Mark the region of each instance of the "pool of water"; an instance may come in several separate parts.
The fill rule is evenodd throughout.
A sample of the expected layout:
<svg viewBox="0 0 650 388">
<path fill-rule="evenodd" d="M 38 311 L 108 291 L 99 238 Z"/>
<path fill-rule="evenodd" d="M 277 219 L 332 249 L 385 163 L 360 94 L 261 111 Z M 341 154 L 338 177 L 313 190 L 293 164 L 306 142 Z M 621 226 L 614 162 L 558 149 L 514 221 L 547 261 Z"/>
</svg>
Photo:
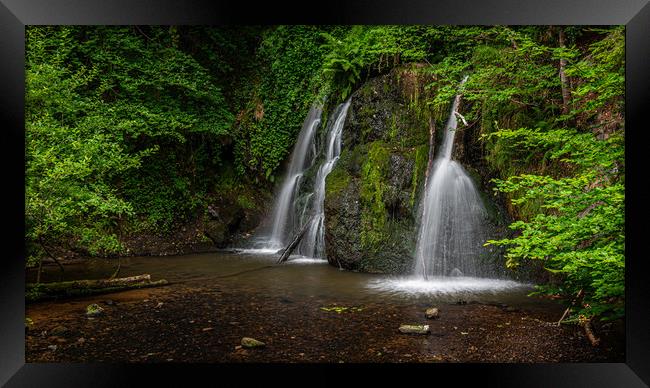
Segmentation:
<svg viewBox="0 0 650 388">
<path fill-rule="evenodd" d="M 502 303 L 522 308 L 559 309 L 558 303 L 526 296 L 533 290 L 533 285 L 520 283 L 511 280 L 464 277 L 438 277 L 427 280 L 405 277 L 360 273 L 338 269 L 321 260 L 297 256 L 282 264 L 275 264 L 279 256 L 271 251 L 246 250 L 238 252 L 219 252 L 174 256 L 152 257 L 130 257 L 121 259 L 120 277 L 132 276 L 146 273 L 151 274 L 152 280 L 165 279 L 172 283 L 194 286 L 211 286 L 261 294 L 271 297 L 302 298 L 315 297 L 341 303 L 387 302 L 398 303 L 430 303 L 439 302 L 448 303 L 465 302 Z M 108 278 L 115 270 L 117 260 L 93 259 L 81 264 L 66 265 L 64 280 Z M 42 276 L 43 282 L 59 280 L 60 273 L 57 266 L 47 266 Z M 35 281 L 35 270 L 30 270 L 27 275 L 27 282 Z"/>
</svg>

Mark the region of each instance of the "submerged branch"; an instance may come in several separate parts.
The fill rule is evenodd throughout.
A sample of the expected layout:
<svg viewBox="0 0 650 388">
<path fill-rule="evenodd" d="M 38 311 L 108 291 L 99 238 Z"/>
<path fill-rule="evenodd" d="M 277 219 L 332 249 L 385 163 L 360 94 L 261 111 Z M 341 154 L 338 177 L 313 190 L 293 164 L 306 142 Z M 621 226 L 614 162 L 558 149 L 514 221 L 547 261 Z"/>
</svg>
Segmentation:
<svg viewBox="0 0 650 388">
<path fill-rule="evenodd" d="M 304 235 L 309 228 L 309 227 L 314 217 L 313 215 L 305 224 L 300 232 L 294 237 L 292 241 L 284 250 L 279 259 L 276 264 L 279 264 L 285 262 L 301 240 Z"/>
</svg>

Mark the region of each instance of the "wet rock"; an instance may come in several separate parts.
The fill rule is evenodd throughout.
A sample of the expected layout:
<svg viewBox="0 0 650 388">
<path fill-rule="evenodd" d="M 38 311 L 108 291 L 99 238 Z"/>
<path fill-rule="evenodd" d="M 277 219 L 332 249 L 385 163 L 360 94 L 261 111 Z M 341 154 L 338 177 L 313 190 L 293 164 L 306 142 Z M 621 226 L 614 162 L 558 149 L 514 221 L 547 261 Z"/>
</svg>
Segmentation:
<svg viewBox="0 0 650 388">
<path fill-rule="evenodd" d="M 266 346 L 266 344 L 253 338 L 247 337 L 243 337 L 241 341 L 241 345 L 246 348 L 255 348 L 262 347 Z"/>
<path fill-rule="evenodd" d="M 58 347 L 57 345 L 49 345 L 47 348 L 53 351 L 56 351 Z"/>
<path fill-rule="evenodd" d="M 50 334 L 54 336 L 66 336 L 70 332 L 68 328 L 62 325 L 57 326 L 51 330 Z"/>
<path fill-rule="evenodd" d="M 406 65 L 368 81 L 353 93 L 343 133 L 341 156 L 326 181 L 325 214 L 325 235 L 328 262 L 333 266 L 359 272 L 400 274 L 412 271 L 411 255 L 415 247 L 417 207 L 423 181 L 429 142 L 429 121 L 427 115 L 419 114 L 427 110 L 423 96 L 428 95 L 424 86 L 432 81 L 432 77 L 418 70 L 418 66 Z"/>
<path fill-rule="evenodd" d="M 214 220 L 210 220 L 205 222 L 204 228 L 204 232 L 207 237 L 218 247 L 223 247 L 229 242 L 228 229 L 225 223 Z"/>
<path fill-rule="evenodd" d="M 428 308 L 425 312 L 425 317 L 428 319 L 438 319 L 439 317 L 439 310 L 436 308 Z"/>
<path fill-rule="evenodd" d="M 91 304 L 86 307 L 86 316 L 90 317 L 94 317 L 102 315 L 104 313 L 104 309 L 97 304 Z"/>
<path fill-rule="evenodd" d="M 442 140 L 443 129 L 448 118 L 448 111 L 433 112 L 427 104 L 433 97 L 434 89 L 425 88 L 437 79 L 424 70 L 425 64 L 406 64 L 365 82 L 353 94 L 342 134 L 342 148 L 340 158 L 326 179 L 325 212 L 325 237 L 328 263 L 332 266 L 358 272 L 399 274 L 411 273 L 413 269 L 412 253 L 416 244 L 419 212 L 418 205 L 422 195 L 429 155 L 430 129 L 434 130 L 433 155 Z M 490 226 L 490 236 L 501 236 L 509 231 L 506 226 L 509 222 L 502 220 L 501 208 L 495 205 L 491 188 L 481 182 L 490 182 L 492 172 L 484 162 L 475 162 L 486 159 L 478 140 L 480 124 L 470 130 L 462 126 L 455 138 L 455 159 L 462 157 L 463 165 L 476 172 L 472 177 L 476 182 L 490 215 L 484 222 Z M 503 267 L 500 251 L 486 249 L 480 262 L 488 269 Z M 303 179 L 317 174 L 308 170 Z M 452 274 L 457 276 L 462 273 L 458 270 Z M 314 185 L 304 183 L 309 189 Z M 312 170 L 318 170 L 317 162 Z"/>
<path fill-rule="evenodd" d="M 398 328 L 400 332 L 406 334 L 429 334 L 430 330 L 429 325 L 402 325 Z"/>
<path fill-rule="evenodd" d="M 109 299 L 107 300 L 106 301 L 105 299 L 104 304 L 111 306 L 112 306 L 116 304 L 113 300 Z"/>
</svg>

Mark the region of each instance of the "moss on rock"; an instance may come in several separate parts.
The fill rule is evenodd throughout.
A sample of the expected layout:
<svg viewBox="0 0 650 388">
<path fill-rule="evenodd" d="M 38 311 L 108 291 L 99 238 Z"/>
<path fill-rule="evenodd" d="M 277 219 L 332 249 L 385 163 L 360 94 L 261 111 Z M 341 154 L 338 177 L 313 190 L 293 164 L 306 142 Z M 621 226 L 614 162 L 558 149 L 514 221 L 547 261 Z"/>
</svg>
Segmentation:
<svg viewBox="0 0 650 388">
<path fill-rule="evenodd" d="M 412 267 L 412 254 L 415 244 L 417 206 L 427 162 L 429 147 L 429 113 L 423 96 L 426 92 L 424 86 L 432 80 L 421 74 L 418 69 L 410 65 L 395 69 L 390 73 L 370 80 L 354 93 L 343 132 L 343 150 L 338 163 L 327 179 L 326 186 L 325 211 L 327 256 L 331 264 L 355 271 L 378 273 L 408 273 Z"/>
</svg>

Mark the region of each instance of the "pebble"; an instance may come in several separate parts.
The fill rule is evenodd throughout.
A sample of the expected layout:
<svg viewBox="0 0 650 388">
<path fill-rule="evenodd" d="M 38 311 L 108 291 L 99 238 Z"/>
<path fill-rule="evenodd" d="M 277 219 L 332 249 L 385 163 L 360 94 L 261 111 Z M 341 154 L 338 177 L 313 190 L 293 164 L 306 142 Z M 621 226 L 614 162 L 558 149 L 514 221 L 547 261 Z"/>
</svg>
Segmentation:
<svg viewBox="0 0 650 388">
<path fill-rule="evenodd" d="M 59 325 L 52 329 L 50 333 L 51 334 L 55 336 L 63 336 L 69 333 L 69 329 L 66 327 L 62 325 Z"/>
<path fill-rule="evenodd" d="M 406 334 L 429 334 L 430 332 L 429 325 L 402 325 L 398 328 L 400 332 Z"/>
<path fill-rule="evenodd" d="M 104 311 L 104 309 L 97 304 L 91 304 L 86 307 L 86 316 L 91 317 L 102 315 Z"/>
<path fill-rule="evenodd" d="M 425 317 L 428 319 L 435 319 L 439 318 L 439 310 L 436 308 L 428 308 L 425 312 Z"/>
<path fill-rule="evenodd" d="M 266 346 L 266 344 L 253 338 L 247 337 L 243 337 L 241 341 L 241 345 L 244 347 L 249 348 L 253 348 L 262 347 Z"/>
</svg>

